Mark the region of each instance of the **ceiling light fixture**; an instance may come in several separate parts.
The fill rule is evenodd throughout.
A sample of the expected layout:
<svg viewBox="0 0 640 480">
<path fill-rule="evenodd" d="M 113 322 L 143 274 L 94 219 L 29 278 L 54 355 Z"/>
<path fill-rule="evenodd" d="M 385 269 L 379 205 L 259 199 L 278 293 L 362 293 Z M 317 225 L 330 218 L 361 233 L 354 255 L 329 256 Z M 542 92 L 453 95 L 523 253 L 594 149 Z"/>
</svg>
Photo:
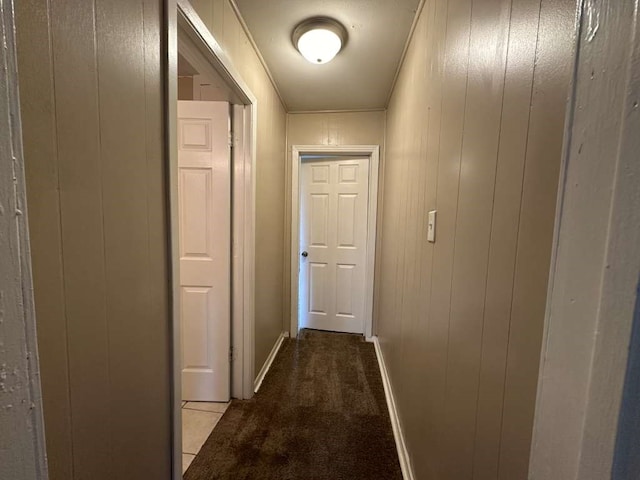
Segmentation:
<svg viewBox="0 0 640 480">
<path fill-rule="evenodd" d="M 295 46 L 305 59 L 314 64 L 323 64 L 329 62 L 340 52 L 347 40 L 347 33 L 344 27 L 334 19 L 317 17 L 303 21 L 295 29 L 293 33 L 293 42 Z"/>
</svg>

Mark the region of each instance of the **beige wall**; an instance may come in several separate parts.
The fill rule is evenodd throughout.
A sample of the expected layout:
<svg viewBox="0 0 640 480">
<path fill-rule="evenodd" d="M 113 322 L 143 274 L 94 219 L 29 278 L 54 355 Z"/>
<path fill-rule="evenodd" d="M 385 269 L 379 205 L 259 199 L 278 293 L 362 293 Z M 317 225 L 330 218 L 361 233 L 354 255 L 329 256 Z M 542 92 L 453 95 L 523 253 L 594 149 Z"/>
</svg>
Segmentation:
<svg viewBox="0 0 640 480">
<path fill-rule="evenodd" d="M 287 133 L 289 149 L 293 145 L 380 145 L 384 145 L 385 111 L 372 111 L 370 112 L 307 113 L 289 113 L 288 118 L 288 129 Z"/>
<path fill-rule="evenodd" d="M 194 82 L 193 77 L 178 77 L 178 100 L 193 100 L 193 96 Z"/>
<path fill-rule="evenodd" d="M 378 303 L 378 334 L 388 367 L 416 477 L 422 480 L 500 479 L 525 480 L 527 474 L 563 131 L 564 113 L 571 63 L 574 2 L 567 0 L 495 0 L 482 2 L 426 0 L 388 109 L 387 124 L 381 270 Z M 436 244 L 427 244 L 425 225 L 428 210 L 437 209 Z"/>
<path fill-rule="evenodd" d="M 370 112 L 308 113 L 289 113 L 287 120 L 287 154 L 288 160 L 286 177 L 287 185 L 285 220 L 285 237 L 286 241 L 284 263 L 284 329 L 289 331 L 291 312 L 290 281 L 291 263 L 290 259 L 291 243 L 291 149 L 292 145 L 380 145 L 380 162 L 378 224 L 380 224 L 382 212 L 381 201 L 383 190 L 384 140 L 386 115 L 386 111 L 372 111 Z M 379 244 L 376 249 L 379 253 Z"/>
<path fill-rule="evenodd" d="M 257 374 L 264 363 L 282 330 L 283 318 L 283 279 L 285 176 L 286 111 L 274 87 L 247 37 L 233 8 L 228 0 L 192 0 L 192 5 L 223 49 L 258 101 L 258 132 L 256 186 L 257 190 L 256 205 L 256 293 L 255 368 Z"/>
<path fill-rule="evenodd" d="M 34 281 L 50 480 L 170 478 L 169 316 L 165 200 L 162 61 L 161 56 L 162 1 L 97 0 L 93 3 L 80 0 L 25 0 L 16 3 L 20 85 Z"/>
</svg>

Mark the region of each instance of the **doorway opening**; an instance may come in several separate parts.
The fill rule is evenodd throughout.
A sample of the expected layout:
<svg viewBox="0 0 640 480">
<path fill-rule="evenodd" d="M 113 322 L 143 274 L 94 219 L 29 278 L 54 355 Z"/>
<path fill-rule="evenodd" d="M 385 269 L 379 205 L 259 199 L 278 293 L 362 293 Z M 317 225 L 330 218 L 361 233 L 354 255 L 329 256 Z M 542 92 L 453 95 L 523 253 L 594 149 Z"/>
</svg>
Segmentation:
<svg viewBox="0 0 640 480">
<path fill-rule="evenodd" d="M 307 328 L 362 334 L 369 339 L 374 334 L 372 326 L 379 159 L 379 145 L 360 145 L 356 146 L 292 146 L 292 221 L 291 266 L 291 336 L 296 338 L 300 329 Z"/>
<path fill-rule="evenodd" d="M 184 468 L 211 432 L 201 429 L 192 436 L 183 438 L 183 428 L 195 423 L 191 417 L 199 415 L 221 416 L 230 398 L 248 399 L 254 394 L 254 230 L 256 115 L 257 101 L 189 2 L 179 0 L 168 3 L 167 20 L 169 33 L 167 102 L 169 166 L 169 196 L 171 232 L 172 300 L 172 474 L 174 480 L 182 478 Z M 191 455 L 183 456 L 183 444 Z"/>
</svg>

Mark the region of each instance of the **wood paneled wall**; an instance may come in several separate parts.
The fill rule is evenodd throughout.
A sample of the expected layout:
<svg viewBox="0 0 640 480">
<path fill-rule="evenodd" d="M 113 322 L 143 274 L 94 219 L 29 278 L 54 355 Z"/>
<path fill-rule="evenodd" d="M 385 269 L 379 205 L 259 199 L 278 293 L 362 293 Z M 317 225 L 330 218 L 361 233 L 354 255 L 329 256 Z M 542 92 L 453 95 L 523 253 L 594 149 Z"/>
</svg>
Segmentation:
<svg viewBox="0 0 640 480">
<path fill-rule="evenodd" d="M 229 0 L 191 0 L 192 5 L 230 59 L 258 101 L 258 127 L 256 178 L 256 229 L 255 372 L 259 372 L 283 329 L 284 315 L 283 305 L 284 220 L 285 198 L 285 183 L 286 111 L 268 75 L 247 36 Z"/>
<path fill-rule="evenodd" d="M 163 116 L 162 2 L 158 0 L 22 0 L 16 4 L 20 87 L 37 320 L 50 480 L 170 478 L 169 295 Z"/>
<path fill-rule="evenodd" d="M 420 480 L 526 480 L 527 474 L 563 133 L 564 116 L 571 70 L 575 7 L 571 0 L 426 0 L 388 108 L 379 295 L 377 299 L 378 335 L 388 367 L 414 471 Z M 436 244 L 426 243 L 426 213 L 437 209 Z"/>
<path fill-rule="evenodd" d="M 383 147 L 384 139 L 386 111 L 379 111 L 360 112 L 312 113 L 289 113 L 288 118 L 288 144 L 289 148 L 293 145 L 379 145 Z"/>
</svg>

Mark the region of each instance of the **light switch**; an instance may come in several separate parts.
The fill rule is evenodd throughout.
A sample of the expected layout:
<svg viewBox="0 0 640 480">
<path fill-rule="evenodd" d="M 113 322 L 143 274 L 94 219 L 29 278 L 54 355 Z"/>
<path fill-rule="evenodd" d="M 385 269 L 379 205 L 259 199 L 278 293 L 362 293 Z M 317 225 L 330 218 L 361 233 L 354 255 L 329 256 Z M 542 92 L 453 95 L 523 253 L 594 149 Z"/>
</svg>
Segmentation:
<svg viewBox="0 0 640 480">
<path fill-rule="evenodd" d="M 435 239 L 436 217 L 436 209 L 428 212 L 427 234 L 427 238 L 428 242 L 435 243 Z"/>
</svg>

